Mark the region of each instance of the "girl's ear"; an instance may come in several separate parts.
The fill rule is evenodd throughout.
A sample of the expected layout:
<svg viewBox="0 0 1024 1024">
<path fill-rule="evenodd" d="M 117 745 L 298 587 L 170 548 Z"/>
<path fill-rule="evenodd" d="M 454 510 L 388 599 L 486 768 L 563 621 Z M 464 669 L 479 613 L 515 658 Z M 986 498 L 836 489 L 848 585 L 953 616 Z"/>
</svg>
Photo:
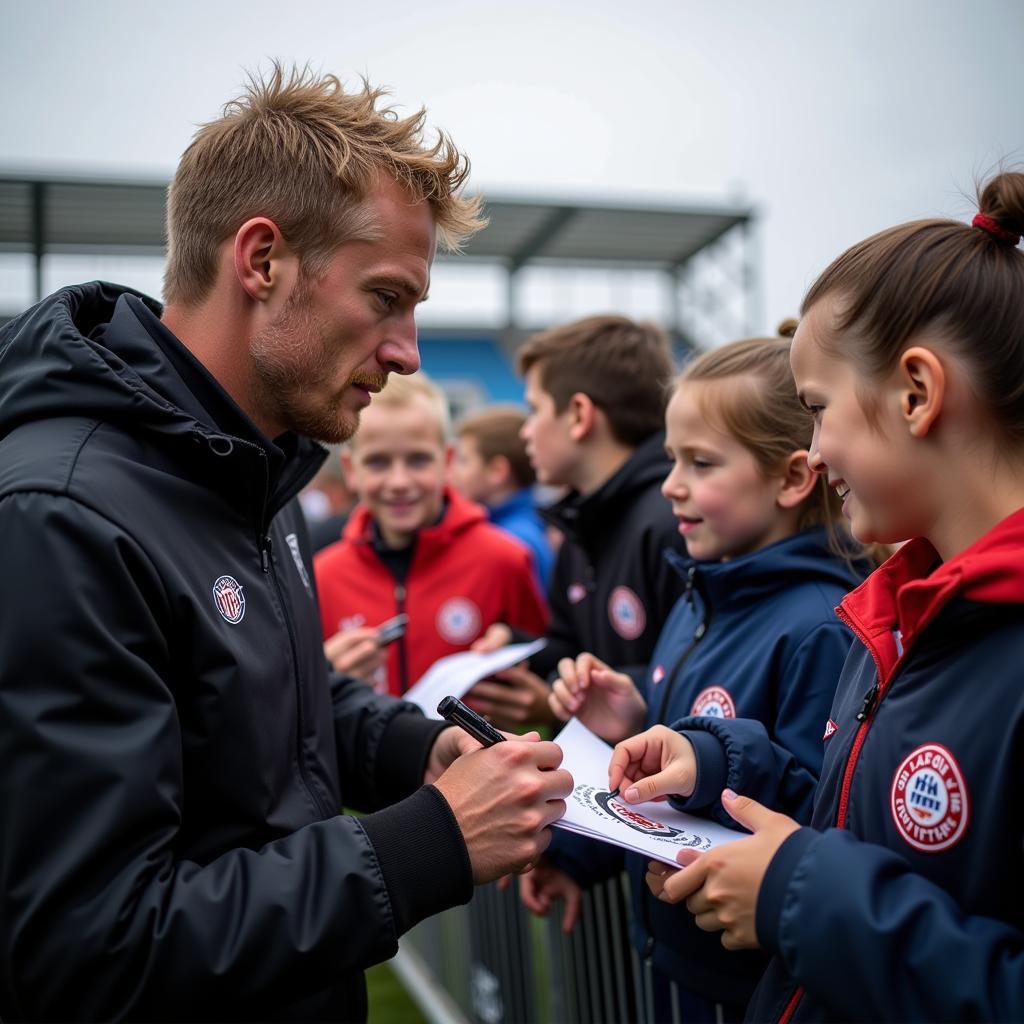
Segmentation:
<svg viewBox="0 0 1024 1024">
<path fill-rule="evenodd" d="M 902 353 L 898 369 L 899 377 L 898 382 L 901 414 L 913 437 L 923 438 L 930 432 L 942 409 L 946 392 L 946 373 L 941 361 L 931 349 L 921 346 L 912 346 Z"/>
<path fill-rule="evenodd" d="M 776 500 L 777 504 L 784 509 L 794 509 L 810 496 L 818 480 L 819 474 L 809 467 L 807 450 L 799 450 L 790 454 L 786 459 Z"/>
</svg>

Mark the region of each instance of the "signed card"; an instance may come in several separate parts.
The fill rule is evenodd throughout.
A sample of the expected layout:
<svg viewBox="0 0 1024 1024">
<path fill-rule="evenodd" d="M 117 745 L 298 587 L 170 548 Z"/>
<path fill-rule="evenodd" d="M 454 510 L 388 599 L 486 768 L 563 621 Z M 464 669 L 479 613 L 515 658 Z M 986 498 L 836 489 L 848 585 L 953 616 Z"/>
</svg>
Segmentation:
<svg viewBox="0 0 1024 1024">
<path fill-rule="evenodd" d="M 446 696 L 462 697 L 476 682 L 513 666 L 527 659 L 546 645 L 546 640 L 541 638 L 532 642 L 508 645 L 490 653 L 481 653 L 468 651 L 446 656 L 433 663 L 420 679 L 403 695 L 403 699 L 419 706 L 427 718 L 440 719 L 436 709 L 441 699 Z"/>
<path fill-rule="evenodd" d="M 570 771 L 576 784 L 573 792 L 566 802 L 567 808 L 563 818 L 554 823 L 555 827 L 588 836 L 678 867 L 675 856 L 680 849 L 693 849 L 703 852 L 717 845 L 742 838 L 746 833 L 734 831 L 715 822 L 673 809 L 668 802 L 657 801 L 631 804 L 610 795 L 607 786 L 607 771 L 613 749 L 574 718 L 555 739 L 563 750 L 563 767 Z"/>
</svg>

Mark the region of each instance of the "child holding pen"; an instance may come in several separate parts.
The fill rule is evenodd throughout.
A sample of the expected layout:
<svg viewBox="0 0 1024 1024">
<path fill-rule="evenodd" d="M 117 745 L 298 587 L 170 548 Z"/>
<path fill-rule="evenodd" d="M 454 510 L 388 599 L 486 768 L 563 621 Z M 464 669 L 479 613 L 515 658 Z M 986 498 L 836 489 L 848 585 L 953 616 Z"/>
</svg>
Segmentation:
<svg viewBox="0 0 1024 1024">
<path fill-rule="evenodd" d="M 934 219 L 899 225 L 851 247 L 824 272 L 808 293 L 791 355 L 799 396 L 816 420 L 810 462 L 840 497 L 855 536 L 863 541 L 911 540 L 843 602 L 839 613 L 858 638 L 843 672 L 826 731 L 826 754 L 809 829 L 788 816 L 812 795 L 754 723 L 693 718 L 628 740 L 616 747 L 609 774 L 627 801 L 677 793 L 684 807 L 709 804 L 712 791 L 722 794 L 719 807 L 754 834 L 697 858 L 680 872 L 652 865 L 647 878 L 653 893 L 666 903 L 684 901 L 701 929 L 721 932 L 728 949 L 762 948 L 775 956 L 747 1011 L 751 1020 L 1024 1020 L 1024 695 L 1020 670 L 1024 638 L 1024 255 L 1017 247 L 1024 227 L 1024 174 L 1003 172 L 986 184 L 972 225 Z"/>
</svg>

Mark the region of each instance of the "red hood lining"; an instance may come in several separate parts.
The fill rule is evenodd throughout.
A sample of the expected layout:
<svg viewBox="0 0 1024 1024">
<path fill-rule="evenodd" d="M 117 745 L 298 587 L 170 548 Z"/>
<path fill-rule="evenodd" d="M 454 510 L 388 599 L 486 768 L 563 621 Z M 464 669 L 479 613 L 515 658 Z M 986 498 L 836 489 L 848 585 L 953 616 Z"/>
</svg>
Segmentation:
<svg viewBox="0 0 1024 1024">
<path fill-rule="evenodd" d="M 924 629 L 956 595 L 982 603 L 1001 604 L 1024 603 L 1024 508 L 1004 519 L 991 530 L 946 563 L 939 564 L 939 555 L 924 537 L 908 542 L 843 600 L 838 610 L 869 646 L 881 665 L 889 671 L 894 663 L 894 646 L 888 638 L 894 628 L 900 630 L 903 650 L 907 651 Z"/>
</svg>

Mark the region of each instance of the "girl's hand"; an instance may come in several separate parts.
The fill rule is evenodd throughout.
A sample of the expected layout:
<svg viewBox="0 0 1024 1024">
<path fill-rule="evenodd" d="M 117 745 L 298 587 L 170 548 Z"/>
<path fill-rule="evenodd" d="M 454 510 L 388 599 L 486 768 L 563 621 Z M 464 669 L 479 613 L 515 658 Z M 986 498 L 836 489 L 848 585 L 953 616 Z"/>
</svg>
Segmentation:
<svg viewBox="0 0 1024 1024">
<path fill-rule="evenodd" d="M 758 895 L 765 874 L 771 861 L 784 840 L 801 826 L 793 819 L 769 810 L 755 801 L 724 790 L 722 805 L 736 821 L 753 832 L 751 836 L 700 854 L 683 850 L 676 856 L 685 870 L 675 870 L 662 863 L 650 862 L 646 882 L 653 894 L 665 902 L 676 903 L 684 899 L 698 926 L 704 931 L 723 931 L 722 946 L 731 950 L 760 948 L 755 926 Z"/>
<path fill-rule="evenodd" d="M 696 761 L 693 747 L 689 740 L 663 725 L 657 725 L 620 743 L 614 748 L 609 768 L 609 790 L 619 789 L 621 797 L 629 804 L 664 798 L 670 795 L 690 796 L 694 791 L 696 776 Z"/>
<path fill-rule="evenodd" d="M 615 743 L 633 734 L 642 727 L 646 711 L 646 704 L 629 675 L 614 670 L 590 653 L 583 653 L 575 659 L 563 658 L 558 665 L 559 677 L 554 683 L 549 699 L 550 708 L 556 718 L 566 721 L 575 716 L 589 729 L 607 742 Z"/>
</svg>

